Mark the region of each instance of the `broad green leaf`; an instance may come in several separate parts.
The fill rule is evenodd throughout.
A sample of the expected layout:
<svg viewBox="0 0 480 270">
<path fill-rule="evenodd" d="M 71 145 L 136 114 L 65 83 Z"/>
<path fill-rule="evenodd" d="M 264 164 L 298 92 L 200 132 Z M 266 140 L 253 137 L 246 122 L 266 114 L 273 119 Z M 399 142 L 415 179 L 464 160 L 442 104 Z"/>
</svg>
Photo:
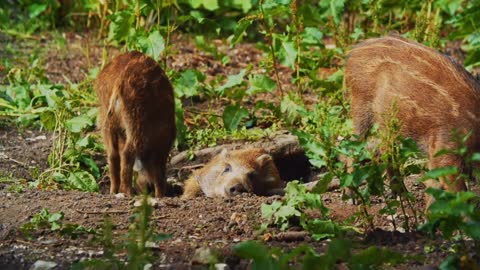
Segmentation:
<svg viewBox="0 0 480 270">
<path fill-rule="evenodd" d="M 252 269 L 259 270 L 270 270 L 277 269 L 273 263 L 271 256 L 268 251 L 266 247 L 254 241 L 247 241 L 236 245 L 232 248 L 237 256 L 247 259 L 253 260 Z"/>
<path fill-rule="evenodd" d="M 68 178 L 67 181 L 73 188 L 83 191 L 94 192 L 98 192 L 99 187 L 94 178 L 92 175 L 84 171 L 80 171 L 71 173 L 70 174 Z"/>
<path fill-rule="evenodd" d="M 81 115 L 70 119 L 65 122 L 66 126 L 69 131 L 74 133 L 78 133 L 87 128 L 88 127 L 93 126 L 93 120 L 84 115 Z"/>
<path fill-rule="evenodd" d="M 300 216 L 301 214 L 301 212 L 289 205 L 285 205 L 281 207 L 280 207 L 278 211 L 275 214 L 275 216 L 277 220 L 282 218 L 287 219 L 294 216 Z"/>
<path fill-rule="evenodd" d="M 343 13 L 344 8 L 345 0 L 326 0 L 324 1 L 320 1 L 320 5 L 325 11 L 323 15 L 322 13 L 322 17 L 327 18 L 332 17 L 334 20 L 335 24 L 339 24 Z"/>
<path fill-rule="evenodd" d="M 454 166 L 445 166 L 447 167 L 436 168 L 429 171 L 425 173 L 425 176 L 421 178 L 421 182 L 422 181 L 429 179 L 438 179 L 438 178 L 456 174 L 458 174 L 458 168 Z"/>
<path fill-rule="evenodd" d="M 323 34 L 318 28 L 312 27 L 306 27 L 304 30 L 303 34 L 302 32 L 302 43 L 310 45 L 322 45 L 323 43 Z"/>
<path fill-rule="evenodd" d="M 253 75 L 249 76 L 249 82 L 250 86 L 246 93 L 249 95 L 252 95 L 258 93 L 269 92 L 273 91 L 276 87 L 276 84 L 274 80 L 267 76 L 262 74 L 257 74 L 259 75 Z"/>
<path fill-rule="evenodd" d="M 51 228 L 49 228 L 53 231 L 57 230 L 61 228 L 61 225 L 59 223 L 55 222 L 51 222 Z"/>
<path fill-rule="evenodd" d="M 100 177 L 100 170 L 97 165 L 95 161 L 90 157 L 86 156 L 81 156 L 83 157 L 79 160 L 88 167 L 93 174 L 93 176 L 97 178 Z"/>
<path fill-rule="evenodd" d="M 197 70 L 189 69 L 182 72 L 179 77 L 173 82 L 176 95 L 179 98 L 185 97 L 188 98 L 199 94 L 199 90 L 201 87 L 201 82 L 203 82 L 206 76 Z"/>
<path fill-rule="evenodd" d="M 48 8 L 48 4 L 46 3 L 33 3 L 28 6 L 28 13 L 30 18 L 34 18 L 41 14 L 42 13 Z"/>
<path fill-rule="evenodd" d="M 471 221 L 466 224 L 465 231 L 468 236 L 476 240 L 480 240 L 480 222 L 475 222 Z"/>
<path fill-rule="evenodd" d="M 274 214 L 282 205 L 283 204 L 279 201 L 275 201 L 270 204 L 263 204 L 261 205 L 261 209 L 262 217 L 268 219 L 270 219 Z"/>
<path fill-rule="evenodd" d="M 225 84 L 221 86 L 214 90 L 223 94 L 223 93 L 225 90 L 238 85 L 242 84 L 243 80 L 244 77 L 246 73 L 246 69 L 242 69 L 239 73 L 235 75 L 231 75 L 227 77 L 227 80 Z"/>
<path fill-rule="evenodd" d="M 202 6 L 206 9 L 212 11 L 217 10 L 219 7 L 218 0 L 189 0 L 190 5 L 194 8 L 198 8 L 201 6 Z"/>
<path fill-rule="evenodd" d="M 244 13 L 246 14 L 252 7 L 252 5 L 251 0 L 233 0 L 234 4 L 241 7 L 243 12 Z"/>
<path fill-rule="evenodd" d="M 298 52 L 297 51 L 293 42 L 287 41 L 289 42 L 282 42 L 282 53 L 284 57 L 282 64 L 283 64 L 291 68 L 294 68 Z"/>
<path fill-rule="evenodd" d="M 56 122 L 56 118 L 54 113 L 53 110 L 48 110 L 50 111 L 46 111 L 40 114 L 40 120 L 43 126 L 47 129 L 52 131 L 53 130 L 54 130 Z"/>
<path fill-rule="evenodd" d="M 111 19 L 108 38 L 110 40 L 119 42 L 126 41 L 130 35 L 130 31 L 133 31 L 133 25 L 135 18 L 134 14 L 129 10 L 122 10 L 124 11 L 119 11 L 111 15 L 110 18 Z"/>
<path fill-rule="evenodd" d="M 142 36 L 137 40 L 138 44 L 142 51 L 151 57 L 156 61 L 158 61 L 160 55 L 165 49 L 165 43 L 164 39 L 158 30 L 156 30 L 152 32 L 147 36 Z"/>
<path fill-rule="evenodd" d="M 63 98 L 63 94 L 59 91 L 58 86 L 50 85 L 41 84 L 34 86 L 34 87 L 40 91 L 41 95 L 43 95 L 45 98 L 49 107 L 52 108 L 56 108 L 58 104 L 64 102 Z"/>
<path fill-rule="evenodd" d="M 224 126 L 226 129 L 231 131 L 237 129 L 242 119 L 246 118 L 249 116 L 249 112 L 246 108 L 242 107 L 238 104 L 234 105 L 230 105 L 226 107 L 222 115 Z"/>
<path fill-rule="evenodd" d="M 50 214 L 48 218 L 48 222 L 55 222 L 60 220 L 63 219 L 64 215 L 64 213 L 62 212 L 58 212 L 56 213 Z"/>
</svg>

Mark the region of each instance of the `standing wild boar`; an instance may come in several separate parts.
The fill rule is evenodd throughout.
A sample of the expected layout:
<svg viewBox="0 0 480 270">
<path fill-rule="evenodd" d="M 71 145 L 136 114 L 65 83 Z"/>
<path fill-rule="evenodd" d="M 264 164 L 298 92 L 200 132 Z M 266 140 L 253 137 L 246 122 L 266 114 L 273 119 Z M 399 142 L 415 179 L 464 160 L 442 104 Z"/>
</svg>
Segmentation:
<svg viewBox="0 0 480 270">
<path fill-rule="evenodd" d="M 264 149 L 258 148 L 229 151 L 225 149 L 216 156 L 201 169 L 194 171 L 192 176 L 185 183 L 183 198 L 192 198 L 200 195 L 203 193 L 208 197 L 231 197 L 244 192 L 253 193 L 259 195 L 268 195 L 272 192 L 274 193 L 279 189 L 283 188 L 284 184 L 280 177 L 277 169 L 271 157 Z"/>
<path fill-rule="evenodd" d="M 110 193 L 124 193 L 131 196 L 132 190 L 132 178 L 133 170 L 138 171 L 137 184 L 142 191 L 149 187 L 153 186 L 156 198 L 163 196 L 166 188 L 165 173 L 167 159 L 176 133 L 174 113 L 174 100 L 172 87 L 164 72 L 155 61 L 139 52 L 128 52 L 117 57 L 101 71 L 95 83 L 95 87 L 100 105 L 99 112 L 101 129 L 107 153 L 111 180 Z"/>
<path fill-rule="evenodd" d="M 383 119 L 394 103 L 398 110 L 396 117 L 402 122 L 401 131 L 403 136 L 412 138 L 428 156 L 430 169 L 446 166 L 455 166 L 464 171 L 466 162 L 454 154 L 435 156 L 440 149 L 454 149 L 458 146 L 452 139 L 453 130 L 463 135 L 472 132 L 466 144 L 471 152 L 480 150 L 480 85 L 464 68 L 438 52 L 421 44 L 396 36 L 387 37 L 367 40 L 354 47 L 350 53 L 346 64 L 345 79 L 346 85 L 351 94 L 351 107 L 355 134 L 364 136 L 374 123 L 379 123 L 381 129 L 388 119 Z M 465 183 L 461 180 L 456 180 L 455 175 L 441 181 L 440 185 L 434 181 L 427 182 L 427 186 L 436 186 L 451 191 L 459 191 L 467 189 Z M 431 203 L 427 198 L 427 206 Z"/>
</svg>

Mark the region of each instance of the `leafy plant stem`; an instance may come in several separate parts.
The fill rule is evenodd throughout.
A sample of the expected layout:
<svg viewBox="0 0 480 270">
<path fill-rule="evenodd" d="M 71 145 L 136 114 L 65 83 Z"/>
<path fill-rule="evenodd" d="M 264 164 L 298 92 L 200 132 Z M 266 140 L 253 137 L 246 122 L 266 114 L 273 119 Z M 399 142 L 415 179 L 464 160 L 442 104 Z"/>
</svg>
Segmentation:
<svg viewBox="0 0 480 270">
<path fill-rule="evenodd" d="M 270 52 L 272 59 L 272 67 L 274 71 L 278 87 L 280 91 L 280 96 L 282 100 L 283 98 L 283 90 L 278 71 L 277 64 L 277 59 L 274 47 L 273 40 L 273 30 L 266 18 L 265 13 L 263 7 L 263 0 L 260 0 L 259 3 L 260 10 L 262 15 L 262 20 L 266 29 L 267 33 L 266 34 L 266 38 L 269 44 Z"/>
</svg>

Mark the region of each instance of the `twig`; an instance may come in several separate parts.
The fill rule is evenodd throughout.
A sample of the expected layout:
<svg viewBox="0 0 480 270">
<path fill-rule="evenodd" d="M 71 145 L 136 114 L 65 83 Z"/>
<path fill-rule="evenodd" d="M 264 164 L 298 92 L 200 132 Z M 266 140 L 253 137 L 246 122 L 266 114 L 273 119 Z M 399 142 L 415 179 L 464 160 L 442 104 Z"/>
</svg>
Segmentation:
<svg viewBox="0 0 480 270">
<path fill-rule="evenodd" d="M 10 161 L 20 165 L 23 167 L 28 168 L 34 168 L 34 166 L 31 166 L 25 163 L 9 157 L 5 154 L 4 153 L 0 153 L 0 158 L 2 158 Z"/>
</svg>

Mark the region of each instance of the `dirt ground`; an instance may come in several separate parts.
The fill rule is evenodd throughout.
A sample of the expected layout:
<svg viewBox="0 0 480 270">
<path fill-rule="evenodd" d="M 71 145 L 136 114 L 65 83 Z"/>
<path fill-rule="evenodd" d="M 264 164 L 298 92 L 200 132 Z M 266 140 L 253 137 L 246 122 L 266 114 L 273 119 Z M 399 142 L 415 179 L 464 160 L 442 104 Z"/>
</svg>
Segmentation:
<svg viewBox="0 0 480 270">
<path fill-rule="evenodd" d="M 64 223 L 74 223 L 101 231 L 106 216 L 111 217 L 114 225 L 114 238 L 118 239 L 127 232 L 134 209 L 134 199 L 115 196 L 103 193 L 90 193 L 60 190 L 16 189 L 20 185 L 35 180 L 36 176 L 48 167 L 47 160 L 51 147 L 51 135 L 45 131 L 2 126 L 0 132 L 0 269 L 27 269 L 38 260 L 51 261 L 57 264 L 56 269 L 66 269 L 73 263 L 89 258 L 98 258 L 103 256 L 102 246 L 91 236 L 85 235 L 75 239 L 47 230 L 37 231 L 33 239 L 26 238 L 18 229 L 43 208 L 52 212 L 62 211 L 65 215 Z M 232 246 L 244 240 L 265 240 L 266 233 L 259 233 L 261 222 L 260 205 L 278 198 L 253 196 L 247 194 L 230 199 L 219 199 L 199 198 L 191 200 L 182 200 L 177 197 L 163 198 L 155 205 L 151 224 L 156 232 L 171 234 L 171 239 L 153 243 L 151 247 L 156 259 L 153 269 L 172 269 L 207 268 L 197 254 L 202 250 L 208 249 L 216 253 L 219 261 L 228 264 L 231 269 L 248 269 L 248 262 L 235 256 L 232 251 Z M 399 266 L 385 268 L 404 269 L 432 269 L 448 256 L 452 243 L 432 239 L 421 233 L 393 231 L 391 217 L 378 214 L 378 210 L 383 207 L 383 200 L 374 201 L 370 211 L 374 216 L 375 231 L 364 234 L 351 236 L 357 243 L 355 247 L 356 251 L 375 245 L 418 257 Z M 259 61 L 262 53 L 250 44 L 242 44 L 229 51 L 219 40 L 216 46 L 230 55 L 231 63 L 224 67 L 210 55 L 195 48 L 190 42 L 178 39 L 175 56 L 168 59 L 168 66 L 176 70 L 198 68 L 210 76 L 235 74 L 249 63 Z M 85 38 L 76 34 L 66 34 L 67 47 L 60 50 L 45 43 L 47 77 L 53 82 L 63 83 L 67 77 L 72 82 L 82 81 L 91 66 L 97 66 L 101 60 L 101 48 L 91 45 L 87 55 L 85 46 Z M 325 204 L 331 211 L 330 215 L 336 222 L 351 218 L 358 211 L 358 207 L 342 200 L 340 190 L 334 190 L 321 196 Z M 307 236 L 302 239 L 291 241 L 279 240 L 274 237 L 264 244 L 289 249 L 304 243 L 311 245 L 321 254 L 330 241 L 315 241 Z M 424 208 L 423 194 L 424 186 L 416 181 L 416 176 L 407 179 L 407 186 L 417 199 L 416 209 L 420 211 Z M 290 77 L 288 69 L 281 69 L 282 77 L 287 85 Z M 279 95 L 267 94 L 261 98 L 276 99 Z M 279 233 L 278 229 L 271 228 L 266 232 L 274 235 Z M 361 219 L 355 219 L 354 223 L 361 227 Z M 340 262 L 337 269 L 346 269 Z M 6 181 L 2 179 L 15 179 L 19 182 Z M 100 182 L 103 188 L 108 182 Z M 111 48 L 111 55 L 117 51 Z M 126 254 L 119 254 L 123 260 Z M 99 164 L 105 164 L 104 158 Z"/>
</svg>

